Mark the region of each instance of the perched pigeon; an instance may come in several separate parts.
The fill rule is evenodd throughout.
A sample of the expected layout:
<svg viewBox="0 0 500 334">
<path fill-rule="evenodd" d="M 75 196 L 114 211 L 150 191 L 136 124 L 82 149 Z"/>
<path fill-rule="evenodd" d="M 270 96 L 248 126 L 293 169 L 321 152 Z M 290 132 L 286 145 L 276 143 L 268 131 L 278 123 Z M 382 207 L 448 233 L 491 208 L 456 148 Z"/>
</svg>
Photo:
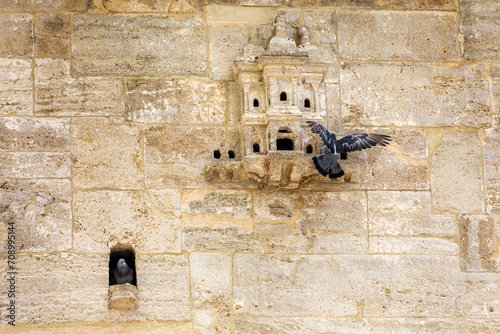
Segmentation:
<svg viewBox="0 0 500 334">
<path fill-rule="evenodd" d="M 118 261 L 116 268 L 114 275 L 115 275 L 116 283 L 119 284 L 132 283 L 133 281 L 133 270 L 127 265 L 126 261 L 122 258 Z"/>
<path fill-rule="evenodd" d="M 344 173 L 338 161 L 338 154 L 353 151 L 358 151 L 378 145 L 384 146 L 388 145 L 391 139 L 390 136 L 378 134 L 357 134 L 349 135 L 337 140 L 335 134 L 329 132 L 326 128 L 319 124 L 312 121 L 306 122 L 312 127 L 311 131 L 319 135 L 323 143 L 323 154 L 318 156 L 313 157 L 314 164 L 319 173 L 324 176 L 328 176 L 331 178 L 338 178 L 344 175 Z"/>
</svg>

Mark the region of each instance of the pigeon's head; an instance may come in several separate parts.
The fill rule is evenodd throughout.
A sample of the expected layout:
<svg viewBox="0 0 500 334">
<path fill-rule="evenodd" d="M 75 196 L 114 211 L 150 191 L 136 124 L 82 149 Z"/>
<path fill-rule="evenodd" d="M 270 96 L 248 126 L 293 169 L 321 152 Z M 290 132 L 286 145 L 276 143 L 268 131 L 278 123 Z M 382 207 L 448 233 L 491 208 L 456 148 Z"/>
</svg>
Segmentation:
<svg viewBox="0 0 500 334">
<path fill-rule="evenodd" d="M 120 259 L 119 260 L 117 264 L 117 268 L 120 272 L 121 271 L 127 268 L 128 267 L 126 261 L 122 258 Z"/>
</svg>

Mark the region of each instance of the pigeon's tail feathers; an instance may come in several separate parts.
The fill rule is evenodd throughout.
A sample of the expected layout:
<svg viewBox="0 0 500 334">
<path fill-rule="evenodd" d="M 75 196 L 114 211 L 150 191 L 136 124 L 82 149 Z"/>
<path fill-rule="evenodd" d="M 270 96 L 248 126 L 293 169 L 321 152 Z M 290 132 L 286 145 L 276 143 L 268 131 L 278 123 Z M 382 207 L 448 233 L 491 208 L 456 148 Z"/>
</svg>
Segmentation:
<svg viewBox="0 0 500 334">
<path fill-rule="evenodd" d="M 313 161 L 317 170 L 318 170 L 321 175 L 326 176 L 328 175 L 331 179 L 340 177 L 344 175 L 344 172 L 341 167 L 338 161 L 338 155 L 332 153 L 328 153 L 313 157 Z"/>
</svg>

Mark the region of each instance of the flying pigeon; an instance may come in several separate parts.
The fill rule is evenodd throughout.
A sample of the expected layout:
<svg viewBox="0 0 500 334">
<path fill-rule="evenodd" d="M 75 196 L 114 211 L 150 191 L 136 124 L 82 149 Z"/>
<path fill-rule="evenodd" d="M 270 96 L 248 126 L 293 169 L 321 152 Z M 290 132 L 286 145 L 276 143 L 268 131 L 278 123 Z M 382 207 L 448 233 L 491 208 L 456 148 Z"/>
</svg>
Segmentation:
<svg viewBox="0 0 500 334">
<path fill-rule="evenodd" d="M 344 173 L 338 161 L 338 154 L 353 151 L 358 151 L 378 145 L 385 146 L 389 144 L 391 137 L 387 135 L 377 134 L 355 134 L 349 135 L 337 140 L 335 134 L 329 132 L 323 125 L 310 121 L 306 121 L 311 127 L 311 131 L 319 135 L 323 143 L 323 154 L 313 157 L 314 164 L 319 173 L 324 176 L 328 175 L 330 179 L 342 177 Z"/>
<path fill-rule="evenodd" d="M 122 258 L 118 261 L 116 268 L 114 275 L 115 275 L 116 283 L 119 284 L 132 283 L 133 281 L 133 270 L 127 265 L 126 261 Z"/>
</svg>

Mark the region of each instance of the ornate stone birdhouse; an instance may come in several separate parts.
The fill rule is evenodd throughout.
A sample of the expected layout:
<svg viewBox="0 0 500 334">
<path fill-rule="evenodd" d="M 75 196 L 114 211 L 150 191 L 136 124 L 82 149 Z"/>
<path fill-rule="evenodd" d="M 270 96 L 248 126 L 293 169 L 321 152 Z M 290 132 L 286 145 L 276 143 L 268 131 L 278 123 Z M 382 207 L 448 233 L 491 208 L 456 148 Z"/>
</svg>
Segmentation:
<svg viewBox="0 0 500 334">
<path fill-rule="evenodd" d="M 275 32 L 266 49 L 252 45 L 246 45 L 242 56 L 236 59 L 234 67 L 236 80 L 243 95 L 241 128 L 243 149 L 243 168 L 250 177 L 260 183 L 271 187 L 294 188 L 298 187 L 303 176 L 309 172 L 310 156 L 305 159 L 305 155 L 319 154 L 321 149 L 306 123 L 310 120 L 321 123 L 326 112 L 324 104 L 325 94 L 324 80 L 329 64 L 322 61 L 317 48 L 310 43 L 309 31 L 304 26 L 299 29 L 301 43 L 298 47 L 294 40 L 288 37 L 285 15 L 277 15 L 275 19 Z"/>
</svg>

